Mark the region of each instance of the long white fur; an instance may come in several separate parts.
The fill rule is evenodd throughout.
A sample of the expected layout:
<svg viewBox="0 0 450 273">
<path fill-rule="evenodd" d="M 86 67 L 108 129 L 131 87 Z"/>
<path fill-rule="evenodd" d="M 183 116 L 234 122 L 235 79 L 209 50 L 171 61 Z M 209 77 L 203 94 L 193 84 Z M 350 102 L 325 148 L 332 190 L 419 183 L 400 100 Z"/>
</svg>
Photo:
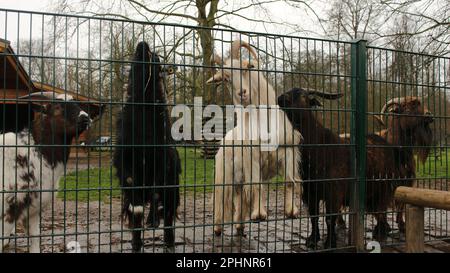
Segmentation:
<svg viewBox="0 0 450 273">
<path fill-rule="evenodd" d="M 259 142 L 246 141 L 238 142 L 236 132 L 244 128 L 235 128 L 227 134 L 221 143 L 221 147 L 216 155 L 214 205 L 214 220 L 216 233 L 220 233 L 224 222 L 230 221 L 233 214 L 237 229 L 242 228 L 241 222 L 246 219 L 251 211 L 250 219 L 267 219 L 266 204 L 266 194 L 268 182 L 276 175 L 276 170 L 285 171 L 286 184 L 287 188 L 285 202 L 285 214 L 289 217 L 297 217 L 299 212 L 294 200 L 294 195 L 301 195 L 299 166 L 301 158 L 298 146 L 302 138 L 300 133 L 294 129 L 284 112 L 280 108 L 278 112 L 280 125 L 278 132 L 279 145 L 289 145 L 285 147 L 279 147 L 276 151 L 268 152 L 260 151 Z M 226 81 L 231 82 L 233 101 L 235 105 L 257 105 L 277 106 L 276 92 L 260 71 L 251 70 L 250 67 L 258 67 L 258 63 L 251 61 L 243 61 L 229 58 L 223 61 L 223 67 L 207 82 L 217 82 Z M 238 147 L 243 144 L 248 147 Z"/>
</svg>

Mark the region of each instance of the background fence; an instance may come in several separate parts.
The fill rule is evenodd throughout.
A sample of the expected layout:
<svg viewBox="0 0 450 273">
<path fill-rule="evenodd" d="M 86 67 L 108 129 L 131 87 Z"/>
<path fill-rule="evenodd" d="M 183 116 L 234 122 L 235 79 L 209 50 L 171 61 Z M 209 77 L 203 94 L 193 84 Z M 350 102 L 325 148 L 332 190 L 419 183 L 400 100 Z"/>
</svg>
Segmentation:
<svg viewBox="0 0 450 273">
<path fill-rule="evenodd" d="M 27 104 L 21 105 L 18 97 L 38 90 L 72 94 L 95 119 L 94 126 L 71 144 L 72 149 L 62 179 L 52 193 L 52 204 L 43 210 L 40 219 L 40 245 L 43 252 L 67 252 L 67 244 L 73 241 L 79 242 L 83 252 L 131 252 L 131 237 L 127 223 L 121 217 L 122 195 L 112 160 L 116 142 L 116 121 L 126 101 L 127 76 L 137 44 L 141 41 L 147 41 L 152 49 L 159 54 L 164 65 L 176 66 L 177 70 L 165 78 L 167 105 L 169 109 L 178 104 L 193 106 L 195 97 L 202 97 L 204 105 L 215 104 L 223 107 L 233 103 L 229 85 L 212 86 L 205 83 L 214 73 L 214 64 L 209 60 L 214 51 L 225 57 L 233 40 L 243 40 L 256 47 L 260 60 L 259 70 L 273 86 L 278 96 L 295 87 L 344 94 L 340 100 L 323 101 L 323 107 L 312 111 L 322 124 L 337 134 L 347 134 L 349 141 L 338 146 L 351 148 L 352 176 L 339 178 L 354 181 L 351 206 L 340 212 L 348 227 L 338 229 L 338 249 L 345 251 L 361 250 L 372 235 L 375 224 L 373 218 L 365 212 L 367 154 L 365 135 L 383 130 L 373 117 L 379 114 L 384 104 L 394 97 L 419 96 L 435 118 L 431 128 L 435 137 L 426 163 L 417 163 L 416 181 L 419 187 L 448 190 L 447 143 L 448 102 L 446 92 L 449 88 L 450 58 L 368 47 L 365 41 L 346 42 L 291 36 L 143 22 L 0 9 L 0 47 L 0 83 L 3 94 L 1 98 L 2 132 L 19 132 L 31 123 L 33 117 Z M 222 236 L 215 236 L 213 230 L 213 207 L 210 203 L 214 189 L 214 155 L 218 147 L 217 142 L 201 141 L 184 141 L 174 144 L 181 158 L 180 195 L 179 218 L 175 220 L 175 252 L 290 252 L 323 251 L 323 246 L 311 250 L 305 246 L 305 240 L 311 232 L 310 214 L 297 195 L 295 199 L 301 211 L 299 218 L 288 220 L 284 215 L 284 177 L 278 176 L 273 179 L 267 194 L 268 220 L 259 222 L 246 221 L 246 236 L 233 236 L 231 226 L 227 225 Z M 448 238 L 448 214 L 439 210 L 427 210 L 426 215 L 426 241 Z M 163 227 L 157 228 L 144 228 L 144 252 L 163 252 Z M 15 235 L 3 234 L 0 239 L 11 239 L 6 252 L 25 252 L 30 239 L 18 222 Z M 392 232 L 384 243 L 392 245 L 402 243 L 395 219 L 397 209 L 391 206 L 387 213 Z M 322 238 L 326 237 L 325 213 L 321 211 L 319 221 Z M 330 179 L 323 181 L 331 185 L 338 182 Z M 3 188 L 1 201 L 9 193 Z M 319 148 L 314 143 L 302 147 Z M 353 241 L 348 238 L 349 229 L 354 236 Z M 304 179 L 303 183 L 313 183 L 318 181 Z M 327 154 L 324 160 L 335 155 Z"/>
</svg>

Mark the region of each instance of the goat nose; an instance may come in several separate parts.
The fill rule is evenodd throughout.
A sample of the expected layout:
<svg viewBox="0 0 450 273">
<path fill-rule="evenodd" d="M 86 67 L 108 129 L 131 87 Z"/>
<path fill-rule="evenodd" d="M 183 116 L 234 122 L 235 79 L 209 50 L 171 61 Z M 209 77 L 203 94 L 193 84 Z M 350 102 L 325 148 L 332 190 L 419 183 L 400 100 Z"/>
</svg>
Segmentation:
<svg viewBox="0 0 450 273">
<path fill-rule="evenodd" d="M 430 111 L 426 111 L 425 113 L 426 119 L 427 117 L 427 122 L 432 123 L 434 121 L 434 117 Z"/>
<path fill-rule="evenodd" d="M 83 127 L 86 129 L 88 129 L 91 125 L 93 121 L 92 120 L 89 116 L 88 114 L 83 111 L 79 116 L 78 119 L 78 123 Z"/>
</svg>

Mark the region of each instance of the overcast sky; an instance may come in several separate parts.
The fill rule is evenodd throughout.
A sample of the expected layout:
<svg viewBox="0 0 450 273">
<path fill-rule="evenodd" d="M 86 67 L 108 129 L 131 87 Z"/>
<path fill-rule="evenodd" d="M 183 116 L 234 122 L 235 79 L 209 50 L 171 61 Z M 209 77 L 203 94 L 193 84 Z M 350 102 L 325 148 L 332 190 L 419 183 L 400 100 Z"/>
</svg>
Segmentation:
<svg viewBox="0 0 450 273">
<path fill-rule="evenodd" d="M 292 8 L 283 3 L 271 3 L 264 5 L 271 13 L 274 21 L 280 22 L 284 21 L 289 23 L 298 25 L 300 28 L 304 29 L 303 33 L 293 33 L 293 30 L 284 28 L 277 25 L 265 24 L 249 22 L 241 18 L 236 17 L 221 19 L 223 23 L 228 24 L 238 29 L 243 30 L 262 32 L 268 32 L 276 34 L 301 34 L 306 35 L 319 36 L 321 31 L 317 28 L 317 24 L 313 21 L 314 16 L 311 11 L 304 11 Z M 52 4 L 56 1 L 44 0 L 18 0 L 14 1 L 8 0 L 0 0 L 0 8 L 35 11 L 51 11 Z M 258 19 L 266 15 L 254 12 L 259 12 L 254 9 L 249 9 L 240 13 L 243 14 L 241 15 Z M 324 5 L 320 3 L 322 1 L 315 1 L 312 6 L 316 12 L 320 15 L 324 13 Z M 248 3 L 248 1 L 229 0 L 227 8 L 230 9 L 242 6 L 242 3 Z M 154 0 L 157 4 L 160 1 Z M 189 22 L 189 24 L 193 24 L 193 22 Z M 74 2 L 80 2 L 75 0 Z"/>
<path fill-rule="evenodd" d="M 46 0 L 17 0 L 13 1 L 9 0 L 0 0 L 0 7 L 2 8 L 15 9 L 23 10 L 40 11 L 44 11 L 50 1 Z"/>
</svg>

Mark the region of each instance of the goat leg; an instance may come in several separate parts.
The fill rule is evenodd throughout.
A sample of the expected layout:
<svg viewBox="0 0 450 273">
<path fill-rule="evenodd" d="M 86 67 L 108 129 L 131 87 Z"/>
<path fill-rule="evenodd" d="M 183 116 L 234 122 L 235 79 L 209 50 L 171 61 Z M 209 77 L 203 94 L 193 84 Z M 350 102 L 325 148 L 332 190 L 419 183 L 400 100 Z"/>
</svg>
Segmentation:
<svg viewBox="0 0 450 273">
<path fill-rule="evenodd" d="M 386 216 L 384 213 L 378 213 L 375 215 L 376 221 L 377 219 L 377 224 L 374 228 L 373 233 L 373 238 L 378 241 L 380 242 L 384 241 L 387 237 L 388 233 L 392 230 L 391 229 L 387 221 Z"/>
<path fill-rule="evenodd" d="M 158 228 L 160 225 L 160 215 L 158 207 L 159 207 L 160 201 L 160 195 L 157 193 L 152 193 L 152 197 L 151 200 L 152 200 L 149 212 L 146 223 L 147 226 L 151 228 Z"/>
<path fill-rule="evenodd" d="M 173 212 L 166 212 L 166 214 L 164 218 L 164 236 L 165 248 L 165 252 L 170 253 L 174 253 L 175 251 L 175 240 L 174 233 L 173 220 L 174 216 Z"/>
<path fill-rule="evenodd" d="M 346 223 L 343 215 L 341 214 L 337 216 L 336 222 L 337 226 L 341 229 L 346 229 Z M 346 207 L 342 206 L 340 211 L 341 213 L 345 213 L 345 208 Z"/>
<path fill-rule="evenodd" d="M 7 240 L 6 237 L 12 236 L 11 235 L 13 232 L 14 234 L 14 228 L 15 224 L 14 222 L 10 223 L 5 220 L 4 217 L 2 220 L 0 217 L 0 237 L 5 238 L 1 240 L 0 249 L 0 253 L 2 253 L 4 248 L 5 248 L 9 245 L 10 241 L 9 237 Z M 3 233 L 3 234 L 1 233 L 2 231 Z"/>
<path fill-rule="evenodd" d="M 298 161 L 294 158 L 296 154 L 295 149 L 289 148 L 285 149 L 286 153 L 286 157 L 282 162 L 283 166 L 282 169 L 285 170 L 285 175 L 287 183 L 286 185 L 285 208 L 285 213 L 286 217 L 291 218 L 296 218 L 299 216 L 300 212 L 295 203 L 295 195 L 296 189 L 300 189 L 299 186 L 301 180 L 297 164 L 292 163 Z"/>
<path fill-rule="evenodd" d="M 325 249 L 336 248 L 337 244 L 337 237 L 335 228 L 336 222 L 336 214 L 338 211 L 336 204 L 330 201 L 326 203 L 326 209 L 327 217 L 326 215 L 327 233 L 327 237 L 325 241 L 324 246 Z"/>
<path fill-rule="evenodd" d="M 244 180 L 245 184 L 243 187 L 244 189 L 249 189 L 251 193 L 251 199 L 250 203 L 251 209 L 251 213 L 250 218 L 254 221 L 262 221 L 267 219 L 266 204 L 266 189 L 265 185 L 261 183 L 261 171 L 259 161 L 255 155 L 251 168 L 244 168 Z M 246 156 L 251 159 L 251 157 L 248 150 L 246 148 L 245 153 L 249 153 Z M 246 190 L 242 190 L 245 194 Z M 244 206 L 248 206 L 245 203 Z"/>
<path fill-rule="evenodd" d="M 174 188 L 164 190 L 167 191 L 163 195 L 164 219 L 164 232 L 165 252 L 170 253 L 175 253 L 175 247 L 174 226 L 174 217 L 176 209 L 175 199 L 176 191 Z"/>
<path fill-rule="evenodd" d="M 40 253 L 40 238 L 38 237 L 40 234 L 39 217 L 39 213 L 30 216 L 29 220 L 25 228 L 28 234 L 31 238 L 30 253 Z"/>
<path fill-rule="evenodd" d="M 406 225 L 403 218 L 403 212 L 405 207 L 404 204 L 401 204 L 395 203 L 395 206 L 397 211 L 396 218 L 396 222 L 398 226 L 400 233 L 406 233 Z"/>
<path fill-rule="evenodd" d="M 244 235 L 244 231 L 243 216 L 242 218 L 243 213 L 242 200 L 243 196 L 242 195 L 242 191 L 243 191 L 241 187 L 236 187 L 236 193 L 234 197 L 235 210 L 233 216 L 233 222 L 235 225 L 236 231 L 236 235 L 238 236 L 242 236 Z M 248 204 L 243 204 L 246 205 Z"/>
<path fill-rule="evenodd" d="M 128 214 L 129 223 L 129 227 L 132 231 L 132 249 L 134 253 L 141 252 L 143 244 L 143 242 L 141 236 L 142 231 L 143 213 L 143 205 L 137 206 L 130 205 L 130 206 L 127 212 Z"/>
<path fill-rule="evenodd" d="M 306 239 L 306 245 L 308 248 L 315 249 L 317 248 L 317 244 L 320 240 L 319 220 L 318 215 L 319 204 L 319 200 L 311 196 L 309 197 L 312 197 L 307 201 L 310 216 L 311 226 L 311 232 L 310 236 Z"/>
</svg>

